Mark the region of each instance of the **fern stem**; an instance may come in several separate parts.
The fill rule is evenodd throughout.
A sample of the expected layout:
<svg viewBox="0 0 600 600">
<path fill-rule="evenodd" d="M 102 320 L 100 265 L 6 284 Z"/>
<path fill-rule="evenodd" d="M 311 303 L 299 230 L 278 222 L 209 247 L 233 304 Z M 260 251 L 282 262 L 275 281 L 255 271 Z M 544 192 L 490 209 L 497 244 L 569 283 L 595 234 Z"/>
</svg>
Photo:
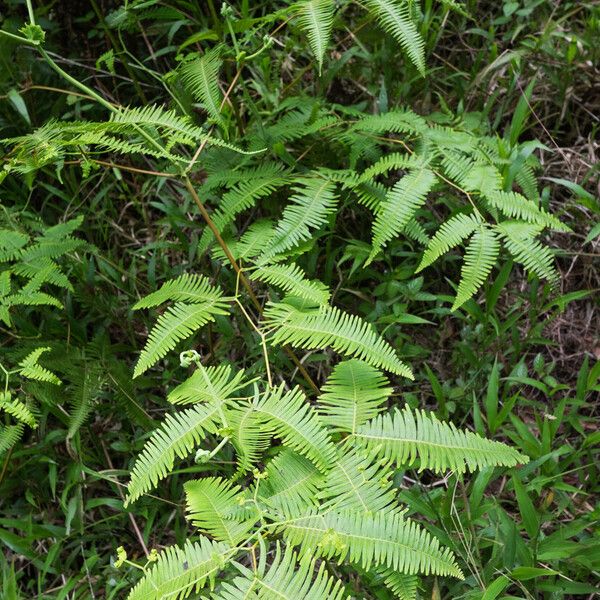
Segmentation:
<svg viewBox="0 0 600 600">
<path fill-rule="evenodd" d="M 233 256 L 229 248 L 215 225 L 198 195 L 189 177 L 185 176 L 183 180 L 187 189 L 198 208 L 204 220 L 212 232 L 247 292 L 260 315 L 263 309 L 251 286 L 249 281 Z M 298 370 L 314 392 L 318 394 L 320 392 L 319 388 L 312 379 L 298 358 L 289 347 L 284 346 L 284 350 L 293 362 Z"/>
<path fill-rule="evenodd" d="M 250 317 L 242 304 L 236 296 L 235 301 L 251 326 L 259 336 L 261 339 L 261 344 L 263 352 L 264 357 L 267 376 L 268 384 L 269 388 L 273 387 L 271 371 L 267 348 L 266 343 L 266 337 L 264 333 L 260 330 Z"/>
</svg>

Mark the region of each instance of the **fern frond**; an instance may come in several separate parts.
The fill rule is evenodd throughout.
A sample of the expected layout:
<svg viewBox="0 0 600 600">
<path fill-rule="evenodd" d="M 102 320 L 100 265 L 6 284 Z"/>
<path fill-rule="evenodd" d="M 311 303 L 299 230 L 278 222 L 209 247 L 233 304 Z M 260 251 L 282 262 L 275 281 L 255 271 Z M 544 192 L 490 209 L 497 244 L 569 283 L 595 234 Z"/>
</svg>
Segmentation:
<svg viewBox="0 0 600 600">
<path fill-rule="evenodd" d="M 100 394 L 105 381 L 104 376 L 96 364 L 84 362 L 82 368 L 78 373 L 78 378 L 71 387 L 69 401 L 70 407 L 67 436 L 68 440 L 72 439 L 88 417 L 93 408 L 93 404 Z"/>
<path fill-rule="evenodd" d="M 59 270 L 58 266 L 52 259 L 45 257 L 36 260 L 30 263 L 19 263 L 15 264 L 13 269 L 14 273 L 31 279 L 32 281 L 28 283 L 26 288 L 38 291 L 42 284 L 49 284 L 64 288 L 72 291 L 73 288 L 67 276 Z"/>
<path fill-rule="evenodd" d="M 13 417 L 18 421 L 28 425 L 32 428 L 36 427 L 37 421 L 34 415 L 25 404 L 16 398 L 12 398 L 10 392 L 0 392 L 0 410 L 2 410 Z"/>
<path fill-rule="evenodd" d="M 50 306 L 54 306 L 58 308 L 62 308 L 62 303 L 52 296 L 44 292 L 37 292 L 27 291 L 25 294 L 22 289 L 18 293 L 7 296 L 2 299 L 2 304 L 8 307 L 11 306 L 42 306 L 46 305 Z"/>
<path fill-rule="evenodd" d="M 236 450 L 238 467 L 236 475 L 244 474 L 258 463 L 262 455 L 268 448 L 271 441 L 272 433 L 269 429 L 264 427 L 256 411 L 255 403 L 248 403 L 239 405 L 225 413 L 230 433 L 231 441 Z"/>
<path fill-rule="evenodd" d="M 467 247 L 463 262 L 458 290 L 452 307 L 453 311 L 457 309 L 474 295 L 487 278 L 495 263 L 499 253 L 500 245 L 494 231 L 485 225 L 479 224 Z"/>
<path fill-rule="evenodd" d="M 376 452 L 379 456 L 404 467 L 411 466 L 418 462 L 419 471 L 427 469 L 440 473 L 451 470 L 461 473 L 468 469 L 472 471 L 490 466 L 505 466 L 509 467 L 528 462 L 528 458 L 507 445 L 480 437 L 478 434 L 459 430 L 451 423 L 440 422 L 434 414 L 418 410 L 414 412 L 407 406 L 402 410 L 396 409 L 390 414 L 380 415 L 368 423 L 360 427 L 354 437 L 356 441 L 367 449 Z"/>
<path fill-rule="evenodd" d="M 354 433 L 358 426 L 377 416 L 393 390 L 388 379 L 381 372 L 364 361 L 358 360 L 350 360 L 338 363 L 321 389 L 322 393 L 318 400 L 317 409 L 323 422 L 330 426 L 334 431 L 344 431 Z"/>
<path fill-rule="evenodd" d="M 334 212 L 337 204 L 336 186 L 333 182 L 319 178 L 307 179 L 298 180 L 298 184 L 292 190 L 296 193 L 290 198 L 290 202 L 284 210 L 282 216 L 275 229 L 274 235 L 260 257 L 259 262 L 264 262 L 281 253 L 312 237 L 311 231 L 320 227 L 325 224 L 329 215 Z"/>
<path fill-rule="evenodd" d="M 356 132 L 366 132 L 374 134 L 397 133 L 420 135 L 426 132 L 428 128 L 426 120 L 412 111 L 407 109 L 402 110 L 393 110 L 386 113 L 375 115 L 368 115 L 361 118 L 353 125 L 352 129 Z"/>
<path fill-rule="evenodd" d="M 293 296 L 305 299 L 316 305 L 324 305 L 328 303 L 330 296 L 329 291 L 324 284 L 317 280 L 310 280 L 306 278 L 305 274 L 301 268 L 294 264 L 273 264 L 259 267 L 251 273 L 250 278 L 254 280 L 262 281 L 280 288 Z"/>
<path fill-rule="evenodd" d="M 158 481 L 166 476 L 172 470 L 176 456 L 182 459 L 187 457 L 206 435 L 215 431 L 215 426 L 220 420 L 221 404 L 201 404 L 173 415 L 167 415 L 165 421 L 160 428 L 153 432 L 150 438 L 145 444 L 142 452 L 137 459 L 131 474 L 131 479 L 128 485 L 128 494 L 125 504 L 126 506 L 157 485 Z"/>
<path fill-rule="evenodd" d="M 411 172 L 398 181 L 388 192 L 385 199 L 378 208 L 373 229 L 373 235 L 371 259 L 384 247 L 387 242 L 401 232 L 403 228 L 414 215 L 417 209 L 425 203 L 426 197 L 436 181 L 436 175 L 426 167 Z"/>
<path fill-rule="evenodd" d="M 422 157 L 415 154 L 401 153 L 396 152 L 385 155 L 374 164 L 367 168 L 363 172 L 357 180 L 358 184 L 372 181 L 374 177 L 386 174 L 390 171 L 411 169 L 418 167 L 422 162 Z"/>
<path fill-rule="evenodd" d="M 393 471 L 385 471 L 378 460 L 374 460 L 361 451 L 346 447 L 342 447 L 332 469 L 327 473 L 325 481 L 318 496 L 323 501 L 320 512 L 332 510 L 338 512 L 347 510 L 372 515 L 379 511 L 392 511 L 395 498 L 395 494 L 390 481 Z"/>
<path fill-rule="evenodd" d="M 0 425 L 0 456 L 2 455 L 16 444 L 20 439 L 24 430 L 24 426 L 21 422 L 15 425 Z"/>
<path fill-rule="evenodd" d="M 222 292 L 216 287 L 212 285 L 207 277 L 201 275 L 186 273 L 174 279 L 169 280 L 162 285 L 157 291 L 151 293 L 138 301 L 131 309 L 136 310 L 154 307 L 169 301 L 198 303 L 211 302 L 216 302 L 223 298 Z"/>
<path fill-rule="evenodd" d="M 478 214 L 474 213 L 468 214 L 461 213 L 452 217 L 440 226 L 434 237 L 430 241 L 416 272 L 417 273 L 433 263 L 441 256 L 445 254 L 451 249 L 457 246 L 471 235 L 481 223 L 481 219 Z"/>
<path fill-rule="evenodd" d="M 298 24 L 306 33 L 310 47 L 317 61 L 319 75 L 321 75 L 324 55 L 330 40 L 334 17 L 335 5 L 333 0 L 306 0 L 300 4 L 298 15 Z"/>
<path fill-rule="evenodd" d="M 258 570 L 254 571 L 247 570 L 245 576 L 235 578 L 231 583 L 224 582 L 222 591 L 214 596 L 214 600 L 350 600 L 350 598 L 344 591 L 343 581 L 336 580 L 327 573 L 326 565 L 322 562 L 316 570 L 316 560 L 306 557 L 299 559 L 292 550 L 286 549 L 282 554 L 281 547 L 278 543 L 269 570 L 265 572 L 266 560 L 261 560 Z"/>
<path fill-rule="evenodd" d="M 371 515 L 360 512 L 345 511 L 340 513 L 331 512 L 314 514 L 288 521 L 280 526 L 286 541 L 293 546 L 300 546 L 302 551 L 328 559 L 334 557 L 358 564 L 368 571 L 373 565 L 388 567 L 402 573 L 413 574 L 452 576 L 462 579 L 463 575 L 451 551 L 440 547 L 439 541 L 413 521 L 405 519 L 400 513 L 385 511 Z"/>
<path fill-rule="evenodd" d="M 357 316 L 343 312 L 335 307 L 322 307 L 318 310 L 303 311 L 286 302 L 276 304 L 270 303 L 264 313 L 265 325 L 272 330 L 270 341 L 275 344 L 288 344 L 305 349 L 325 348 L 330 346 L 337 352 L 361 359 L 375 367 L 380 367 L 413 380 L 412 372 L 409 367 L 399 360 L 393 348 L 382 338 L 378 335 L 371 325 Z"/>
<path fill-rule="evenodd" d="M 38 364 L 38 360 L 43 353 L 50 350 L 50 347 L 44 347 L 42 348 L 38 348 L 27 355 L 19 364 L 19 372 L 21 375 L 30 379 L 52 383 L 56 385 L 62 385 L 60 379 L 52 372 Z"/>
<path fill-rule="evenodd" d="M 228 365 L 201 367 L 196 370 L 186 381 L 179 385 L 170 392 L 167 399 L 171 404 L 181 404 L 219 402 L 229 397 L 236 391 L 245 385 L 243 370 L 237 371 L 232 379 L 232 367 Z"/>
<path fill-rule="evenodd" d="M 213 584 L 217 574 L 225 565 L 227 560 L 233 555 L 234 551 L 225 544 L 212 541 L 204 537 L 200 537 L 199 541 L 194 543 L 187 541 L 183 548 L 169 547 L 159 554 L 158 559 L 146 572 L 144 576 L 132 590 L 128 596 L 128 600 L 163 600 L 167 599 L 178 600 L 188 597 L 192 592 L 198 592 L 209 582 Z"/>
<path fill-rule="evenodd" d="M 396 572 L 388 569 L 383 571 L 382 573 L 385 585 L 392 591 L 398 600 L 416 600 L 417 596 L 417 589 L 419 581 L 418 577 L 414 575 L 408 575 Z"/>
<path fill-rule="evenodd" d="M 226 480 L 215 477 L 207 477 L 187 482 L 184 486 L 186 497 L 186 504 L 189 520 L 204 533 L 208 533 L 213 538 L 227 543 L 232 547 L 237 545 L 247 534 L 254 522 L 251 518 L 241 521 L 231 517 L 239 508 L 244 499 L 240 486 L 233 486 Z"/>
<path fill-rule="evenodd" d="M 282 174 L 277 177 L 261 178 L 251 178 L 247 181 L 241 181 L 233 188 L 224 194 L 217 209 L 212 216 L 213 223 L 221 234 L 229 224 L 234 222 L 237 215 L 255 205 L 256 201 L 271 194 L 279 188 L 288 183 L 288 178 Z M 213 232 L 207 228 L 203 233 L 199 243 L 199 251 L 204 251 L 214 238 Z"/>
<path fill-rule="evenodd" d="M 569 232 L 571 229 L 554 216 L 520 194 L 513 192 L 494 191 L 485 195 L 485 198 L 489 204 L 511 219 L 517 219 L 558 231 Z"/>
<path fill-rule="evenodd" d="M 411 17 L 409 4 L 404 0 L 365 0 L 365 4 L 371 13 L 375 15 L 384 30 L 392 35 L 399 44 L 423 76 L 425 72 L 425 43 L 418 30 L 416 25 Z"/>
<path fill-rule="evenodd" d="M 0 229 L 0 262 L 16 259 L 20 254 L 22 248 L 29 242 L 29 237 L 27 234 L 8 229 Z"/>
<path fill-rule="evenodd" d="M 262 501 L 272 508 L 279 511 L 285 516 L 296 515 L 311 507 L 316 507 L 317 491 L 322 488 L 324 480 L 323 476 L 310 460 L 292 450 L 285 448 L 273 459 L 268 463 L 266 468 L 267 478 L 260 482 L 259 495 Z"/>
<path fill-rule="evenodd" d="M 310 459 L 322 471 L 326 471 L 331 465 L 335 457 L 335 448 L 312 406 L 308 402 L 302 390 L 298 387 L 286 392 L 284 383 L 277 388 L 271 389 L 262 395 L 255 405 L 255 409 L 265 428 L 281 439 L 282 443 Z"/>
<path fill-rule="evenodd" d="M 205 302 L 194 304 L 189 304 L 178 302 L 161 315 L 149 335 L 146 343 L 135 366 L 133 377 L 135 378 L 142 374 L 173 349 L 178 342 L 191 336 L 206 323 L 214 320 L 214 315 L 226 315 L 227 304 L 219 298 Z"/>
<path fill-rule="evenodd" d="M 273 234 L 274 230 L 273 222 L 267 219 L 261 219 L 251 224 L 238 241 L 234 240 L 226 239 L 229 249 L 236 260 L 244 261 L 255 257 L 261 253 L 268 243 Z M 216 246 L 213 252 L 214 258 L 223 261 L 228 261 L 227 257 L 220 246 Z"/>
<path fill-rule="evenodd" d="M 539 226 L 513 221 L 506 221 L 495 226 L 496 230 L 502 238 L 506 247 L 516 260 L 524 266 L 526 270 L 547 281 L 554 286 L 558 283 L 559 276 L 554 263 L 554 257 L 550 249 L 534 238 L 541 231 Z"/>
<path fill-rule="evenodd" d="M 540 200 L 537 181 L 533 167 L 525 162 L 516 174 L 515 179 L 527 199 L 533 202 L 537 205 Z"/>
<path fill-rule="evenodd" d="M 220 105 L 221 105 L 221 94 L 218 83 L 219 73 L 222 63 L 219 49 L 217 48 L 208 51 L 202 56 L 193 60 L 187 61 L 181 66 L 181 78 L 184 85 L 190 92 L 196 101 L 201 103 L 212 118 L 218 122 L 222 121 Z"/>
</svg>

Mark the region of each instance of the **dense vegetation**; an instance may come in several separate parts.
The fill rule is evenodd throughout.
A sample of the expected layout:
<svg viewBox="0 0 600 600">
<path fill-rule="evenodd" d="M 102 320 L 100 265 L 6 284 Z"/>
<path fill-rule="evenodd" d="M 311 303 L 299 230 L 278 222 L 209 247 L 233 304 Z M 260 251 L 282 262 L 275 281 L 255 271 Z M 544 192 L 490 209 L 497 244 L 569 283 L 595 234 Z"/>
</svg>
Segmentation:
<svg viewBox="0 0 600 600">
<path fill-rule="evenodd" d="M 600 586 L 599 253 L 600 7 L 596 1 L 338 0 L 195 2 L 183 0 L 7 0 L 0 11 L 0 373 L 0 595 L 1 599 L 166 598 L 267 599 L 594 598 Z"/>
</svg>

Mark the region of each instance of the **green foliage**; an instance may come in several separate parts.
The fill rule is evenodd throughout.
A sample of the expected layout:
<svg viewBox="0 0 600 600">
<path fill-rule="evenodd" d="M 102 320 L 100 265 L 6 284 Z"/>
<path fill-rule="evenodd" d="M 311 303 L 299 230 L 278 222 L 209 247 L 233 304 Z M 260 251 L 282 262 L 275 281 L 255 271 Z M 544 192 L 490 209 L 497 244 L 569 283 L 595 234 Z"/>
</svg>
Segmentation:
<svg viewBox="0 0 600 600">
<path fill-rule="evenodd" d="M 593 2 L 409 0 L 304 0 L 281 2 L 151 0 L 54 6 L 43 0 L 7 5 L 0 28 L 0 322 L 2 326 L 0 414 L 0 596 L 10 598 L 291 598 L 538 598 L 546 600 L 594 595 L 598 587 L 598 440 L 594 402 L 599 390 L 595 257 L 598 249 L 594 106 L 581 104 L 593 88 L 600 14 Z"/>
</svg>

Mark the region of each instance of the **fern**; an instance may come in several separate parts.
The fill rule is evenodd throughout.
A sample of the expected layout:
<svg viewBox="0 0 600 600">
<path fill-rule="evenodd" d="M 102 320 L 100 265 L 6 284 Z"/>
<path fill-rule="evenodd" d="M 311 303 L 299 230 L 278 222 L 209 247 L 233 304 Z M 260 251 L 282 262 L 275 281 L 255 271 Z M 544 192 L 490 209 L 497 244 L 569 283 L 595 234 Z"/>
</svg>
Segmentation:
<svg viewBox="0 0 600 600">
<path fill-rule="evenodd" d="M 280 288 L 292 295 L 306 300 L 315 305 L 324 305 L 328 303 L 330 295 L 326 287 L 319 281 L 314 281 L 306 279 L 304 272 L 296 265 L 289 265 L 278 264 L 262 266 L 251 274 L 251 279 L 265 282 Z"/>
<path fill-rule="evenodd" d="M 133 307 L 137 309 L 159 305 L 169 299 L 180 300 L 161 315 L 151 332 L 134 370 L 134 378 L 142 374 L 175 347 L 178 342 L 191 336 L 201 327 L 208 322 L 214 320 L 214 316 L 226 314 L 227 303 L 224 299 L 221 292 L 209 284 L 205 278 L 195 275 L 183 275 L 176 279 L 166 282 L 160 289 L 141 300 Z"/>
<path fill-rule="evenodd" d="M 288 179 L 285 174 L 271 175 L 265 178 L 255 177 L 248 173 L 249 181 L 242 180 L 233 188 L 224 194 L 219 203 L 218 208 L 212 216 L 213 223 L 221 234 L 229 224 L 233 222 L 238 214 L 254 206 L 257 200 L 269 196 L 276 190 L 287 183 Z M 202 251 L 207 248 L 215 236 L 208 228 L 203 234 L 198 247 Z"/>
<path fill-rule="evenodd" d="M 241 521 L 231 517 L 244 501 L 244 497 L 240 492 L 240 486 L 231 486 L 227 481 L 211 477 L 188 482 L 185 487 L 188 517 L 196 527 L 216 540 L 226 542 L 232 547 L 238 544 L 247 534 L 253 525 L 253 521 L 248 519 Z"/>
<path fill-rule="evenodd" d="M 372 243 L 373 249 L 370 256 L 370 261 L 381 250 L 388 241 L 397 235 L 414 215 L 417 209 L 424 204 L 427 195 L 435 183 L 436 178 L 433 172 L 426 168 L 422 168 L 411 172 L 403 177 L 387 194 L 385 200 L 378 208 L 375 222 L 373 226 L 373 239 Z"/>
<path fill-rule="evenodd" d="M 425 44 L 416 26 L 411 17 L 409 3 L 405 0 L 365 0 L 365 4 L 371 13 L 373 13 L 385 31 L 391 34 L 407 54 L 411 61 L 423 76 L 425 72 L 425 61 L 424 50 Z"/>
<path fill-rule="evenodd" d="M 160 289 L 148 295 L 137 302 L 132 308 L 136 310 L 158 306 L 168 301 L 199 303 L 217 303 L 223 296 L 219 290 L 210 284 L 209 280 L 204 276 L 196 274 L 184 274 L 176 278 L 168 281 L 163 284 Z"/>
<path fill-rule="evenodd" d="M 356 316 L 345 313 L 334 307 L 323 307 L 318 310 L 303 311 L 288 303 L 269 304 L 264 314 L 265 324 L 271 331 L 270 341 L 275 344 L 288 344 L 306 349 L 332 347 L 335 351 L 361 359 L 375 367 L 380 367 L 402 376 L 413 379 L 412 372 L 396 355 L 392 347 L 375 332 L 370 325 Z"/>
<path fill-rule="evenodd" d="M 457 246 L 465 240 L 468 239 L 481 223 L 481 219 L 477 213 L 467 214 L 461 213 L 456 215 L 440 226 L 434 237 L 430 241 L 422 259 L 416 271 L 418 273 L 426 267 L 430 265 L 441 256 L 445 254 L 451 249 Z"/>
<path fill-rule="evenodd" d="M 461 272 L 461 278 L 452 310 L 456 310 L 476 293 L 491 271 L 499 253 L 500 245 L 493 229 L 479 224 L 467 248 Z"/>
<path fill-rule="evenodd" d="M 18 421 L 27 425 L 33 428 L 37 426 L 37 421 L 34 415 L 25 404 L 16 398 L 12 398 L 10 392 L 0 392 L 0 410 L 2 410 L 13 417 Z"/>
<path fill-rule="evenodd" d="M 274 234 L 258 260 L 259 264 L 264 262 L 304 241 L 310 239 L 312 230 L 320 227 L 325 224 L 328 216 L 336 209 L 337 199 L 335 192 L 335 184 L 327 179 L 300 179 L 297 186 L 293 188 L 294 194 L 290 199 L 290 204 L 285 208 L 282 216 L 275 229 Z"/>
<path fill-rule="evenodd" d="M 324 55 L 330 40 L 334 16 L 335 5 L 333 0 L 306 0 L 300 4 L 298 15 L 298 23 L 302 29 L 306 31 L 310 47 L 317 61 L 319 75 L 322 71 L 323 61 Z"/>
<path fill-rule="evenodd" d="M 232 377 L 232 367 L 227 365 L 215 367 L 199 368 L 184 382 L 170 392 L 167 399 L 171 404 L 183 404 L 217 402 L 224 398 L 230 397 L 238 390 L 247 384 L 244 380 L 244 371 L 240 370 Z"/>
<path fill-rule="evenodd" d="M 427 469 L 442 473 L 450 469 L 461 473 L 467 469 L 473 470 L 495 465 L 514 466 L 528 461 L 515 450 L 498 442 L 487 440 L 474 433 L 459 431 L 451 424 L 440 422 L 434 415 L 419 411 L 413 412 L 407 405 L 402 412 L 397 408 L 392 414 L 380 415 L 368 423 L 359 427 L 355 436 L 357 443 L 385 458 L 400 465 L 412 465 L 418 461 L 419 470 Z"/>
<path fill-rule="evenodd" d="M 187 457 L 206 435 L 215 431 L 216 424 L 221 420 L 220 404 L 202 404 L 173 415 L 168 415 L 162 427 L 154 432 L 145 445 L 133 468 L 128 486 L 128 493 L 126 505 L 132 502 L 157 485 L 158 481 L 166 476 L 174 466 L 175 456 L 183 459 Z"/>
<path fill-rule="evenodd" d="M 346 511 L 338 513 L 329 511 L 321 514 L 310 514 L 290 521 L 280 526 L 286 541 L 293 546 L 300 545 L 317 555 L 327 559 L 335 557 L 339 560 L 347 559 L 367 570 L 374 566 L 384 566 L 408 574 L 421 574 L 449 575 L 462 579 L 463 575 L 452 554 L 448 549 L 441 550 L 438 541 L 413 521 L 407 520 L 400 513 L 382 512 L 371 515 Z"/>
<path fill-rule="evenodd" d="M 50 347 L 43 347 L 35 350 L 28 354 L 19 364 L 19 373 L 23 376 L 27 378 L 39 381 L 48 382 L 57 385 L 62 385 L 60 379 L 52 372 L 38 364 L 38 360 L 43 353 L 49 351 Z"/>
<path fill-rule="evenodd" d="M 285 516 L 291 516 L 302 512 L 308 508 L 317 506 L 317 491 L 323 487 L 324 477 L 311 461 L 289 449 L 285 449 L 269 462 L 266 471 L 267 477 L 260 485 L 260 498 L 271 508 Z"/>
<path fill-rule="evenodd" d="M 377 415 L 385 404 L 392 391 L 388 380 L 376 369 L 367 363 L 359 360 L 348 360 L 337 365 L 326 382 L 322 387 L 317 408 L 324 423 L 336 430 L 354 433 L 359 425 L 362 425 Z"/>
<path fill-rule="evenodd" d="M 558 274 L 554 266 L 554 259 L 551 251 L 534 238 L 540 231 L 539 226 L 515 221 L 507 221 L 497 225 L 496 230 L 503 240 L 507 248 L 516 260 L 522 264 L 526 270 L 543 279 L 549 281 L 552 285 L 556 285 L 558 278 Z"/>
<path fill-rule="evenodd" d="M 230 583 L 224 583 L 223 588 L 218 594 L 214 596 L 215 600 L 235 600 L 253 598 L 260 600 L 342 600 L 351 598 L 345 594 L 342 582 L 328 575 L 323 562 L 316 570 L 316 559 L 305 558 L 299 560 L 296 554 L 288 549 L 282 553 L 281 546 L 277 545 L 276 550 L 268 571 L 262 553 L 260 565 L 254 572 L 244 568 L 245 576 L 236 578 Z"/>
<path fill-rule="evenodd" d="M 128 600 L 162 600 L 169 598 L 176 600 L 186 598 L 193 592 L 197 592 L 209 582 L 213 585 L 217 573 L 222 569 L 228 557 L 232 555 L 232 550 L 225 544 L 200 537 L 199 541 L 194 543 L 187 541 L 183 548 L 170 547 L 160 553 L 156 562 L 146 573 L 142 579 L 133 589 L 128 596 Z"/>
<path fill-rule="evenodd" d="M 219 88 L 218 81 L 219 71 L 221 66 L 220 52 L 218 48 L 207 52 L 202 57 L 187 61 L 181 66 L 181 76 L 184 86 L 189 90 L 196 101 L 201 102 L 208 113 L 216 122 L 222 122 L 220 106 L 221 102 L 221 94 Z"/>
<path fill-rule="evenodd" d="M 262 426 L 270 431 L 282 440 L 283 444 L 291 448 L 310 459 L 320 470 L 325 471 L 331 464 L 335 455 L 335 449 L 312 407 L 308 404 L 304 395 L 298 387 L 285 393 L 285 386 L 281 386 L 265 393 L 256 404 L 255 408 L 257 417 L 262 421 Z"/>
<path fill-rule="evenodd" d="M 24 426 L 21 422 L 15 425 L 0 425 L 0 456 L 1 456 L 18 442 L 23 434 Z"/>
<path fill-rule="evenodd" d="M 318 497 L 322 502 L 321 511 L 328 512 L 329 510 L 340 511 L 350 510 L 354 512 L 369 515 L 375 514 L 379 511 L 394 510 L 393 506 L 395 498 L 390 479 L 392 473 L 383 469 L 381 464 L 363 453 L 344 446 L 338 453 L 338 457 L 333 467 L 328 473 Z"/>
<path fill-rule="evenodd" d="M 385 585 L 392 591 L 399 600 L 416 600 L 417 596 L 418 577 L 412 575 L 408 575 L 389 570 L 384 570 L 383 573 Z"/>
<path fill-rule="evenodd" d="M 558 219 L 535 204 L 520 194 L 512 192 L 493 191 L 495 192 L 488 193 L 485 197 L 489 204 L 511 219 L 516 219 L 541 226 L 550 228 L 558 231 L 569 232 L 570 228 L 565 225 Z"/>
</svg>

